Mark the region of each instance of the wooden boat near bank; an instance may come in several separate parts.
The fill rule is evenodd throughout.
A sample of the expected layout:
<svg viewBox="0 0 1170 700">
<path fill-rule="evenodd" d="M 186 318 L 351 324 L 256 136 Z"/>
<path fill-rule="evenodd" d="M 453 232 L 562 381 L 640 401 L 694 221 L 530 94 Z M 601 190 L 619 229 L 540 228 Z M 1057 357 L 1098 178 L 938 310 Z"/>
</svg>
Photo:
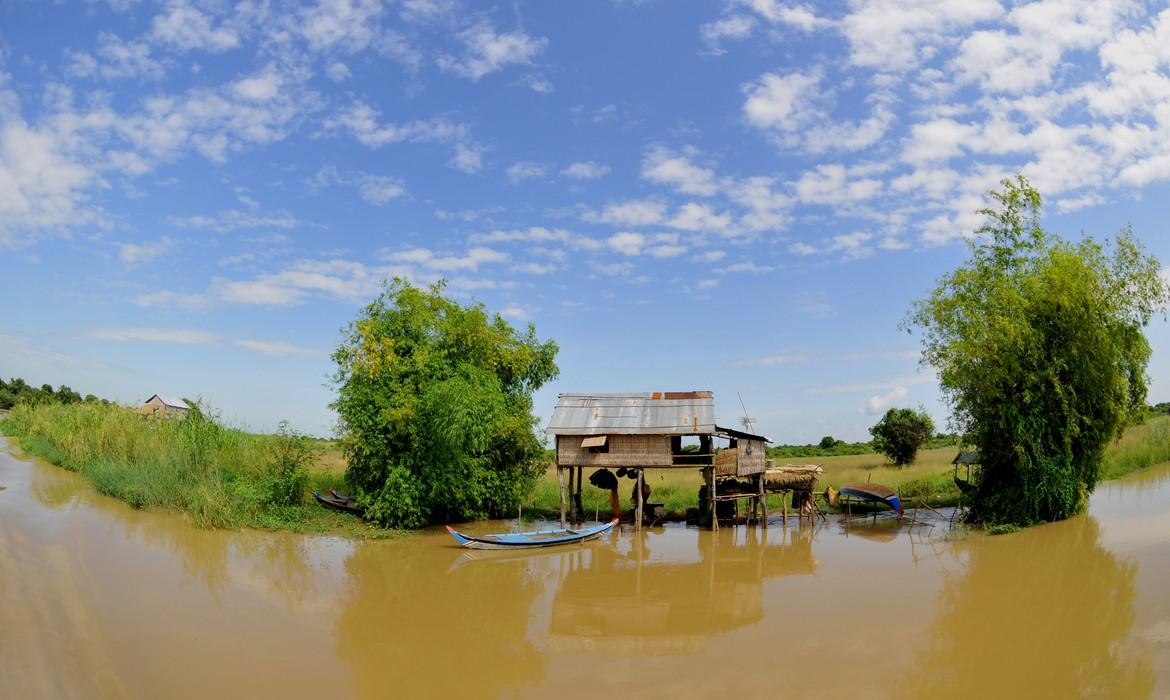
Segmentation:
<svg viewBox="0 0 1170 700">
<path fill-rule="evenodd" d="M 903 514 L 903 506 L 896 492 L 890 487 L 881 484 L 865 483 L 851 483 L 840 486 L 839 495 L 873 503 L 884 503 L 897 511 L 900 518 Z"/>
<path fill-rule="evenodd" d="M 332 509 L 360 516 L 363 514 L 363 510 L 352 497 L 340 493 L 332 490 L 328 496 L 319 492 L 313 493 L 315 499 L 324 506 Z"/>
<path fill-rule="evenodd" d="M 615 519 L 610 522 L 588 528 L 575 529 L 567 528 L 528 532 L 493 534 L 473 536 L 461 533 L 448 525 L 447 530 L 461 546 L 472 549 L 516 549 L 546 547 L 587 541 L 601 536 L 610 531 L 619 521 Z"/>
</svg>

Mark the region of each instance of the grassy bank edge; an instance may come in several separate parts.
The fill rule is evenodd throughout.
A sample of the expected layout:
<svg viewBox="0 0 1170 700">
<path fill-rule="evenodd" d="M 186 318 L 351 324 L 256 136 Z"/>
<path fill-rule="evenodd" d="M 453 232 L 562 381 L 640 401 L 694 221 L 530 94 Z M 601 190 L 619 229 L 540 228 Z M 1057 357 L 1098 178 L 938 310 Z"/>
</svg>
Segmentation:
<svg viewBox="0 0 1170 700">
<path fill-rule="evenodd" d="M 267 466 L 277 437 L 255 435 L 209 422 L 206 426 L 180 426 L 184 421 L 150 421 L 125 408 L 114 407 L 39 406 L 34 408 L 18 407 L 0 423 L 0 434 L 15 442 L 22 452 L 83 476 L 97 492 L 120 500 L 137 509 L 170 511 L 203 528 L 264 530 L 363 539 L 382 539 L 397 536 L 401 532 L 375 526 L 353 516 L 324 508 L 314 501 L 310 492 L 342 487 L 342 475 L 334 471 L 308 467 L 299 474 L 287 503 L 274 502 L 270 494 L 282 482 Z"/>
</svg>

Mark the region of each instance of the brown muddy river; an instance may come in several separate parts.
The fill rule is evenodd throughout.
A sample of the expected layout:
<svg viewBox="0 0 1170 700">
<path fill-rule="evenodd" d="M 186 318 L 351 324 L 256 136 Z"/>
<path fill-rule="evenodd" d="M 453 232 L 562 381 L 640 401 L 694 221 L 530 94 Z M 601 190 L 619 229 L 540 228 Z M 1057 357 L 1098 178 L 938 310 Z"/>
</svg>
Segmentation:
<svg viewBox="0 0 1170 700">
<path fill-rule="evenodd" d="M 1170 466 L 1101 485 L 1086 516 L 1001 537 L 948 535 L 945 519 L 926 525 L 829 521 L 814 527 L 726 528 L 717 533 L 674 527 L 618 532 L 602 542 L 534 554 L 464 553 L 440 530 L 383 543 L 292 535 L 198 530 L 172 514 L 140 512 L 97 494 L 74 474 L 15 455 L 8 444 L 0 450 L 0 579 L 0 697 L 119 698 L 707 697 L 914 698 L 1170 698 Z M 482 523 L 479 532 L 511 527 L 515 523 Z"/>
</svg>

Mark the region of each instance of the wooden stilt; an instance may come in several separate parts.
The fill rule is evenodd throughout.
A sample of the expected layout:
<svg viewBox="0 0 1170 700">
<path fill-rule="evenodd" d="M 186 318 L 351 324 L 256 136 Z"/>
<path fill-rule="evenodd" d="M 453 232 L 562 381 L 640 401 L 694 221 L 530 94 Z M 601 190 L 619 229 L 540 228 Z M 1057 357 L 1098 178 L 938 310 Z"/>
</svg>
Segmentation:
<svg viewBox="0 0 1170 700">
<path fill-rule="evenodd" d="M 636 525 L 636 529 L 640 530 L 642 526 L 644 514 L 643 513 L 644 506 L 643 501 L 643 489 L 644 469 L 638 469 L 635 489 L 636 491 L 636 510 L 635 515 Z"/>
<path fill-rule="evenodd" d="M 718 514 L 716 502 L 716 480 L 714 470 L 711 471 L 710 489 L 712 517 L 711 523 L 712 525 L 712 530 L 718 531 L 719 527 L 718 518 Z"/>
<path fill-rule="evenodd" d="M 584 521 L 584 512 L 582 494 L 583 467 L 579 466 L 577 468 L 577 484 L 574 498 L 575 510 L 577 515 L 578 521 Z"/>
<path fill-rule="evenodd" d="M 558 466 L 557 470 L 560 504 L 560 524 L 562 528 L 567 527 L 566 516 L 566 498 L 563 468 Z"/>
<path fill-rule="evenodd" d="M 768 512 L 766 499 L 765 480 L 765 475 L 761 473 L 758 477 L 759 498 L 762 512 L 762 525 L 765 530 L 768 526 Z"/>
<path fill-rule="evenodd" d="M 785 525 L 787 525 L 788 507 L 788 496 L 789 492 L 785 491 L 781 493 L 783 510 L 783 514 Z"/>
</svg>

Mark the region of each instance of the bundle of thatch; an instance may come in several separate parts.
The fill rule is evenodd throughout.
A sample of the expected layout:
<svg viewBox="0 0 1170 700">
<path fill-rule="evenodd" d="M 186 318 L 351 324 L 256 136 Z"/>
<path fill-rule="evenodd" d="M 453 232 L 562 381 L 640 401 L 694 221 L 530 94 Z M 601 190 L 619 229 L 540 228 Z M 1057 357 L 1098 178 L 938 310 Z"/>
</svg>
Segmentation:
<svg viewBox="0 0 1170 700">
<path fill-rule="evenodd" d="M 820 474 L 824 471 L 819 465 L 798 465 L 787 464 L 779 466 L 769 466 L 764 473 L 765 483 L 765 490 L 770 491 L 792 490 L 799 491 L 812 491 L 815 487 Z"/>
</svg>

